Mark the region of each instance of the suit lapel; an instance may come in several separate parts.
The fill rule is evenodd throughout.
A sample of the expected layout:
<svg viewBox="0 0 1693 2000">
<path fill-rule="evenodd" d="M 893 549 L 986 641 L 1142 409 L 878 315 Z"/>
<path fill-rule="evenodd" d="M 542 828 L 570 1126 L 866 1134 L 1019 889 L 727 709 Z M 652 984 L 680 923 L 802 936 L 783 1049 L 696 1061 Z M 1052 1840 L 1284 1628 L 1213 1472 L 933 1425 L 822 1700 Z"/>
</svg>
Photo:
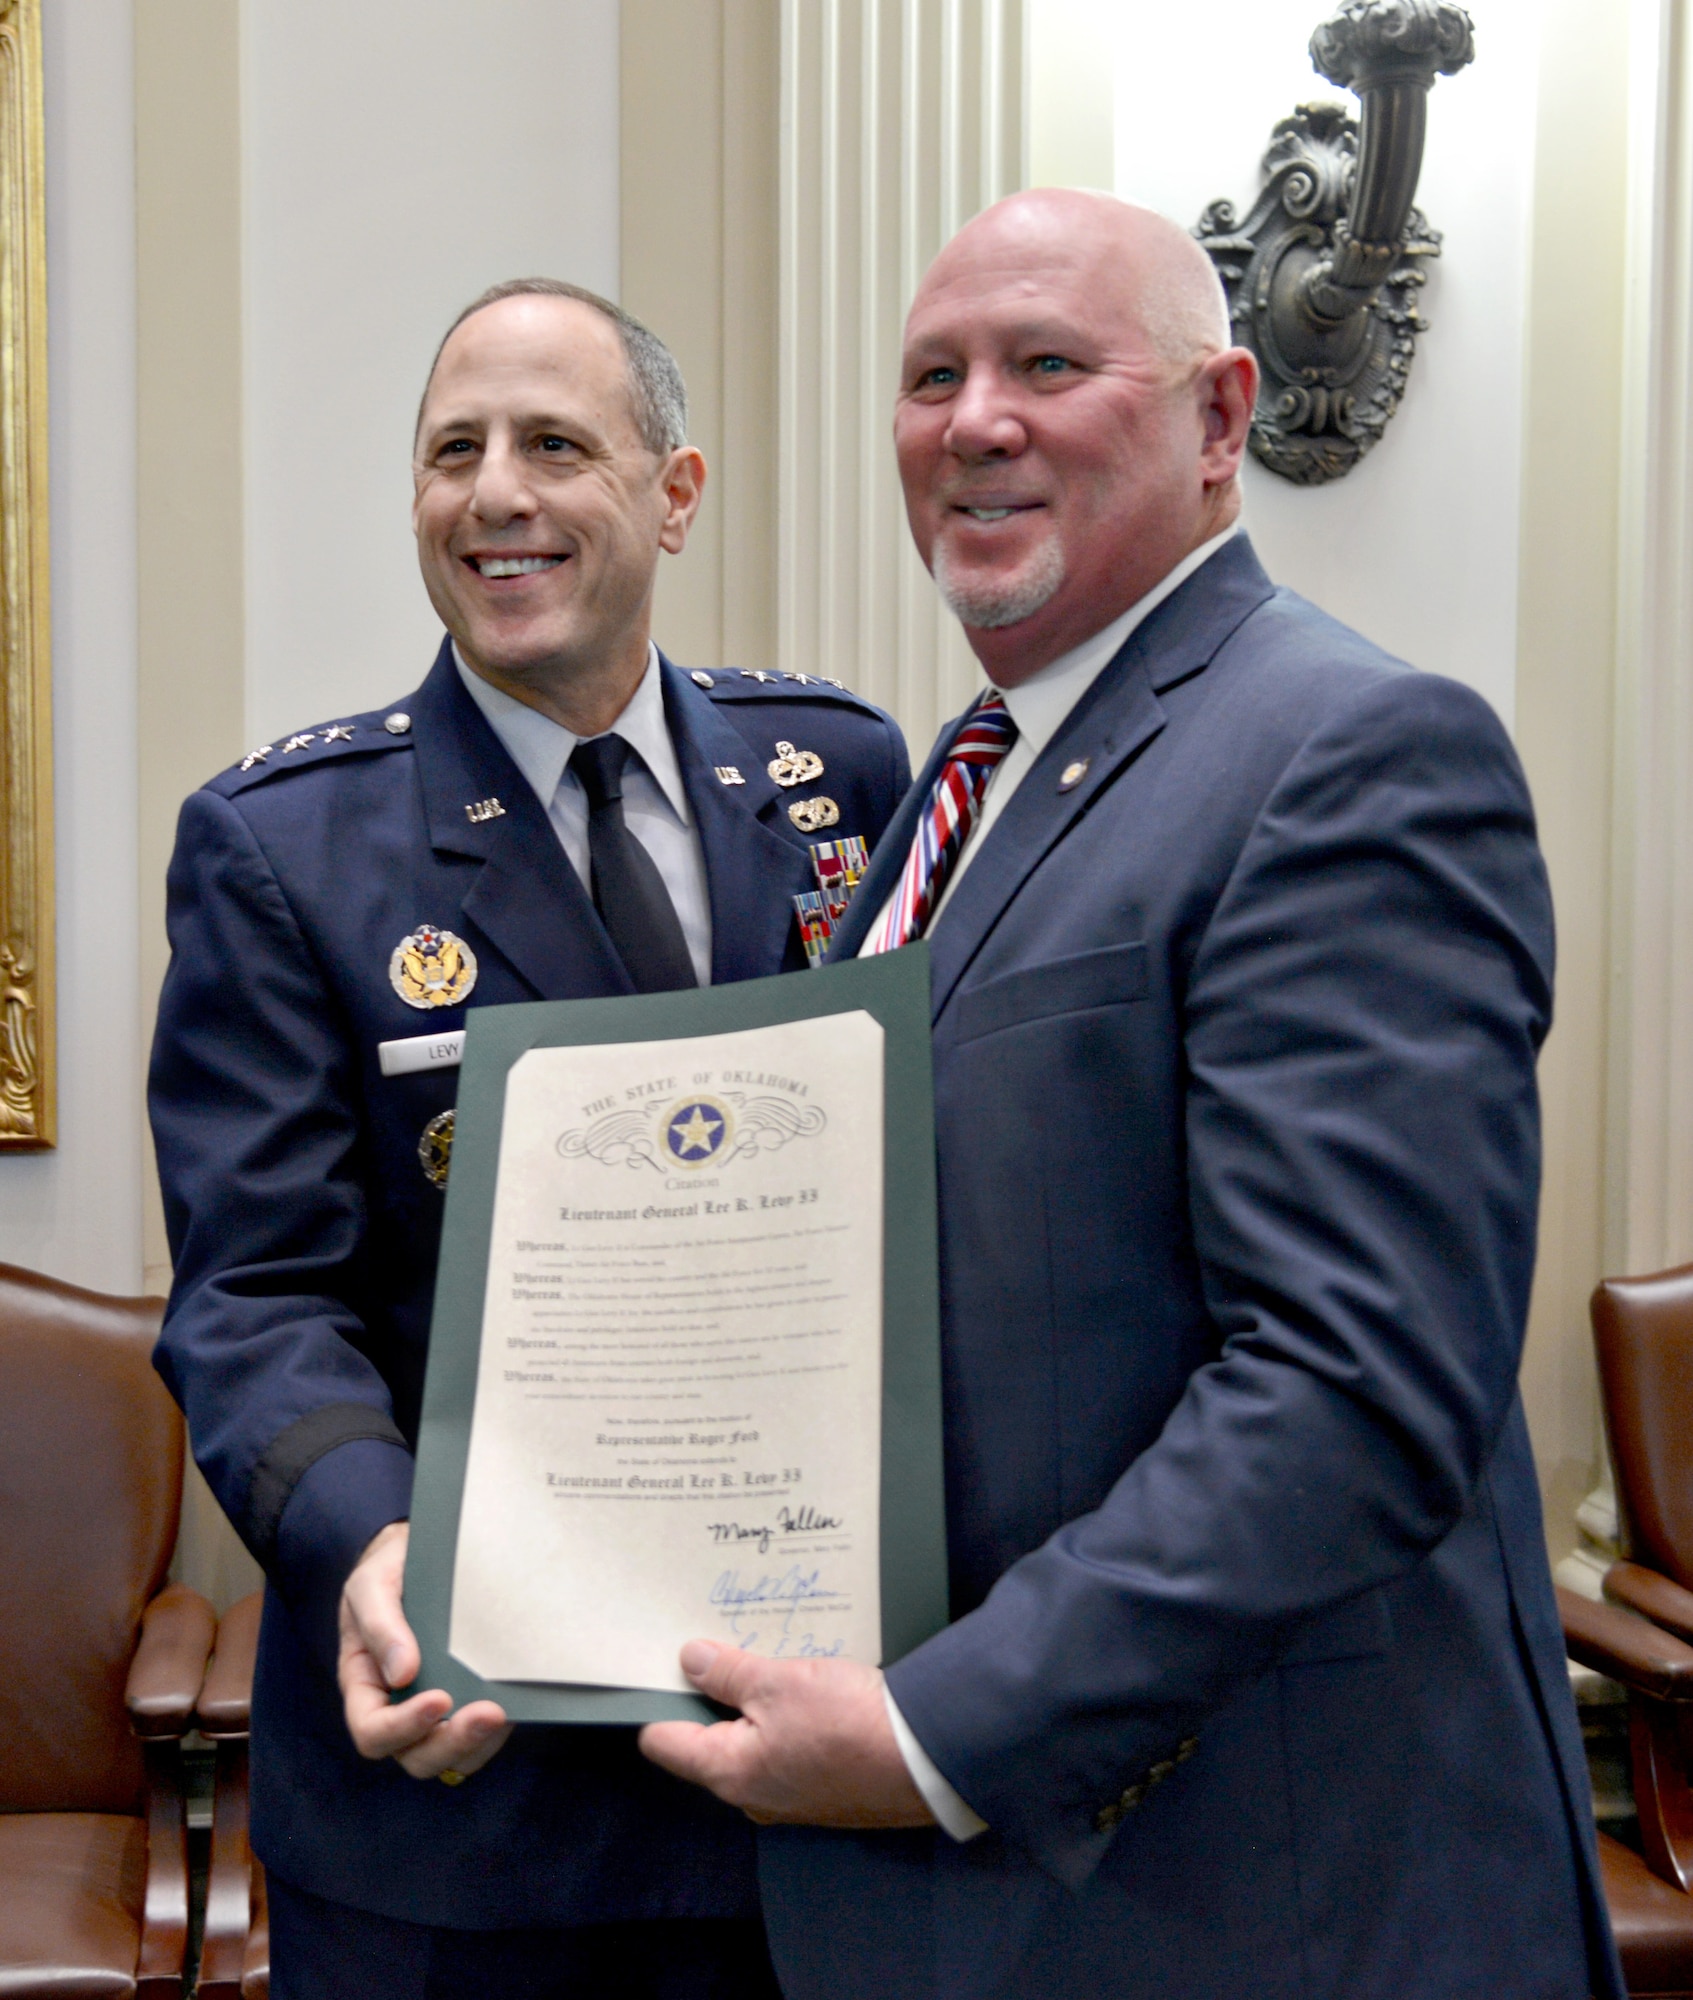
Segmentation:
<svg viewBox="0 0 1693 2000">
<path fill-rule="evenodd" d="M 1144 620 L 1071 711 L 1002 812 L 931 933 L 932 1009 L 936 1019 L 991 930 L 1032 872 L 1104 790 L 1117 779 L 1166 724 L 1159 694 L 1204 669 L 1236 628 L 1274 592 L 1244 533 L 1233 538 Z M 832 960 L 853 957 L 898 879 L 933 782 L 963 719 L 945 734 L 888 831 L 830 951 Z M 1066 766 L 1085 759 L 1088 775 L 1070 791 L 1059 792 L 1057 779 Z"/>
<path fill-rule="evenodd" d="M 461 683 L 448 640 L 412 706 L 415 754 L 432 844 L 437 851 L 474 858 L 483 864 L 461 905 L 465 919 L 490 942 L 542 999 L 628 994 L 633 989 L 582 884 L 561 847 L 550 818 Z M 469 823 L 466 806 L 497 797 L 504 812 L 478 826 Z"/>
<path fill-rule="evenodd" d="M 704 854 L 712 918 L 712 976 L 714 985 L 769 975 L 780 971 L 795 918 L 791 897 L 814 886 L 808 849 L 765 822 L 763 815 L 774 811 L 782 796 L 764 768 L 750 759 L 746 742 L 720 715 L 710 698 L 660 655 L 666 714 Z M 715 773 L 731 766 L 742 774 L 740 784 L 724 784 Z"/>
<path fill-rule="evenodd" d="M 1143 675 L 1131 669 L 1100 702 L 1083 699 L 1021 781 L 931 932 L 933 1012 L 937 1018 L 976 952 L 1022 884 L 1103 789 L 1164 726 L 1164 711 Z M 1059 792 L 1058 775 L 1069 763 L 1087 760 L 1087 777 L 1070 791 Z M 1122 656 L 1100 678 L 1115 675 Z"/>
</svg>

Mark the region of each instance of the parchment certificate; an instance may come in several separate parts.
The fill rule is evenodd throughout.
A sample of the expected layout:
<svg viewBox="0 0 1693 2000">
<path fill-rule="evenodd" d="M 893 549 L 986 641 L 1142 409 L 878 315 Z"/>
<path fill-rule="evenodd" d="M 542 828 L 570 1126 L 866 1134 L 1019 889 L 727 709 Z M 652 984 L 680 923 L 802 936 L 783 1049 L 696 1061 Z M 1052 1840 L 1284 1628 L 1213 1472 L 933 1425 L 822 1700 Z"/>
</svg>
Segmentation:
<svg viewBox="0 0 1693 2000">
<path fill-rule="evenodd" d="M 484 1679 L 681 1691 L 678 1649 L 691 1636 L 715 1637 L 774 1656 L 881 1659 L 880 1543 L 883 1251 L 883 1027 L 865 1011 L 689 1039 L 529 1049 L 507 1072 L 474 1407 L 453 1572 L 450 1651 Z"/>
</svg>

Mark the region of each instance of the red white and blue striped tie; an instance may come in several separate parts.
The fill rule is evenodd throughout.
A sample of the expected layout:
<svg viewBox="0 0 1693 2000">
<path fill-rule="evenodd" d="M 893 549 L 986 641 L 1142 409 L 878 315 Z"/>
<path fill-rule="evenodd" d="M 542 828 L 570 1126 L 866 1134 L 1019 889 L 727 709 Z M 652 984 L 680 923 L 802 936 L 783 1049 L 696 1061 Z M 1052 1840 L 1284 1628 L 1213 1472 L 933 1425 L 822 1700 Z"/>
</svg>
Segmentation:
<svg viewBox="0 0 1693 2000">
<path fill-rule="evenodd" d="M 985 694 L 958 734 L 932 788 L 897 888 L 872 928 L 859 955 L 867 956 L 894 949 L 923 934 L 979 816 L 988 781 L 1016 738 L 1017 726 L 997 691 Z"/>
</svg>

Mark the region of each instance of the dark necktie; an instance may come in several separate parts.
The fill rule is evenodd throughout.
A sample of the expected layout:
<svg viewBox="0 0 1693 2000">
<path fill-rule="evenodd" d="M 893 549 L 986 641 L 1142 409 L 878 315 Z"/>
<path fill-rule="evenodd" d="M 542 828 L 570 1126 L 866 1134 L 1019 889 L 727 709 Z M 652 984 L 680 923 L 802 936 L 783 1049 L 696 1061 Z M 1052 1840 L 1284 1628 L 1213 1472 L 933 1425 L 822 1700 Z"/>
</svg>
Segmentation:
<svg viewBox="0 0 1693 2000">
<path fill-rule="evenodd" d="M 588 794 L 591 883 L 594 903 L 637 991 L 652 992 L 694 987 L 698 982 L 674 907 L 657 866 L 627 826 L 623 809 L 623 773 L 630 746 L 614 732 L 578 743 L 568 763 Z"/>
</svg>

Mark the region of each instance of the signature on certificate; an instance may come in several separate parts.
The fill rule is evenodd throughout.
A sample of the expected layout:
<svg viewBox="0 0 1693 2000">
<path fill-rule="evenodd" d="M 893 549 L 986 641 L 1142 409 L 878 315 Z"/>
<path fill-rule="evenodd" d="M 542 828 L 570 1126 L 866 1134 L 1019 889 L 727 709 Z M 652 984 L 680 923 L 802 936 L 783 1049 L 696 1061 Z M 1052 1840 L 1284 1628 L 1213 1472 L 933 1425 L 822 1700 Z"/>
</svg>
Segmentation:
<svg viewBox="0 0 1693 2000">
<path fill-rule="evenodd" d="M 780 1572 L 723 1570 L 710 1586 L 709 1601 L 725 1615 L 737 1644 L 747 1650 L 768 1650 L 772 1657 L 836 1657 L 844 1650 L 842 1638 L 822 1639 L 805 1627 L 805 1608 L 819 1600 L 838 1599 L 841 1594 L 824 1583 L 822 1568 L 793 1565 Z M 754 1622 L 752 1614 L 764 1614 Z"/>
<path fill-rule="evenodd" d="M 753 1543 L 761 1556 L 767 1555 L 773 1540 L 792 1535 L 811 1535 L 836 1532 L 845 1527 L 844 1517 L 824 1513 L 807 1504 L 793 1510 L 784 1505 L 777 1510 L 774 1522 L 743 1523 L 737 1520 L 709 1522 L 705 1525 L 715 1544 Z"/>
</svg>

